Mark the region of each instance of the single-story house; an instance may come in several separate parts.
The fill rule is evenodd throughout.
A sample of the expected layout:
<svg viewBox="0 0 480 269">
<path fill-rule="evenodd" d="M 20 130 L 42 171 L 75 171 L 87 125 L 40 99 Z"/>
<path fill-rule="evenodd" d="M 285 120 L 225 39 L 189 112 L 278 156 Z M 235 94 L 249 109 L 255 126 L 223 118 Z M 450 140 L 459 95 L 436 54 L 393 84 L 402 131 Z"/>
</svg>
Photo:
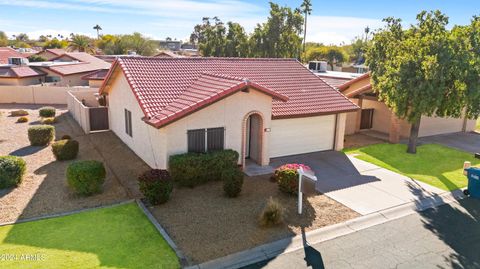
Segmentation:
<svg viewBox="0 0 480 269">
<path fill-rule="evenodd" d="M 20 66 L 13 65 L 9 66 L 0 66 L 0 85 L 12 85 L 19 86 L 40 84 L 45 81 L 46 74 L 42 72 L 32 68 L 28 66 Z"/>
<path fill-rule="evenodd" d="M 23 54 L 11 48 L 7 47 L 0 47 L 0 65 L 5 65 L 9 64 L 9 58 L 26 58 Z"/>
<path fill-rule="evenodd" d="M 48 60 L 49 61 L 53 59 L 66 53 L 66 50 L 62 49 L 46 49 L 36 54 Z"/>
<path fill-rule="evenodd" d="M 95 71 L 100 70 L 109 69 L 111 64 L 89 54 L 81 52 L 76 52 L 74 53 L 66 53 L 51 59 L 52 61 L 47 63 L 43 62 L 36 63 L 32 63 L 31 66 L 35 64 L 35 67 L 47 74 L 46 78 L 46 82 L 52 82 L 59 86 L 88 86 L 88 80 L 81 79 L 86 75 Z"/>
<path fill-rule="evenodd" d="M 162 51 L 152 57 L 162 57 L 173 58 L 184 57 L 186 56 L 180 55 L 179 54 L 172 52 L 174 51 L 163 50 L 165 51 Z"/>
<path fill-rule="evenodd" d="M 82 79 L 88 81 L 88 86 L 94 88 L 100 88 L 100 87 L 103 83 L 103 81 L 108 73 L 109 69 L 102 69 L 86 74 L 88 75 L 83 76 Z"/>
<path fill-rule="evenodd" d="M 269 165 L 270 158 L 328 150 L 341 150 L 343 146 L 346 113 L 357 111 L 359 107 L 307 69 L 295 59 L 196 58 L 119 57 L 113 65 L 98 92 L 106 98 L 109 114 L 109 125 L 111 130 L 151 167 L 158 168 L 167 168 L 170 155 L 188 152 L 203 152 L 226 148 L 236 150 L 240 155 L 239 165 L 245 165 L 246 160 L 262 165 Z"/>
<path fill-rule="evenodd" d="M 354 103 L 362 109 L 358 111 L 347 113 L 345 132 L 347 135 L 356 133 L 365 130 L 373 130 L 388 135 L 390 142 L 397 143 L 402 138 L 409 138 L 411 125 L 405 120 L 399 118 L 382 102 L 378 100 L 377 95 L 374 91 L 370 79 L 370 73 L 366 73 L 337 87 L 339 90 Z M 460 132 L 469 132 L 475 129 L 476 120 L 472 120 L 465 117 L 461 118 L 450 118 L 422 116 L 419 131 L 419 137 L 441 134 Z"/>
</svg>

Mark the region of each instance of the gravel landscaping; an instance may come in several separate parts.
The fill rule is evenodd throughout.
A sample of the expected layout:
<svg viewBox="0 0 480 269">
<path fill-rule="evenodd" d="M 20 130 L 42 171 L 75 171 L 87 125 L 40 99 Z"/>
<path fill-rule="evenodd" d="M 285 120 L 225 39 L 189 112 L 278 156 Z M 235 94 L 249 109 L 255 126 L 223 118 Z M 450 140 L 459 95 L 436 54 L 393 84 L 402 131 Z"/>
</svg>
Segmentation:
<svg viewBox="0 0 480 269">
<path fill-rule="evenodd" d="M 73 161 L 56 161 L 50 147 L 34 147 L 30 145 L 27 135 L 27 128 L 39 123 L 38 108 L 41 106 L 1 104 L 0 109 L 0 155 L 15 155 L 24 158 L 27 163 L 27 172 L 22 183 L 17 188 L 0 190 L 0 223 L 8 222 L 23 218 L 27 218 L 116 203 L 131 198 L 135 198 L 138 193 L 135 189 L 136 185 L 136 177 L 131 177 L 145 170 L 146 166 L 134 154 L 130 154 L 114 135 L 110 132 L 86 136 L 76 122 L 67 113 L 65 107 L 57 107 L 58 122 L 54 125 L 56 129 L 56 138 L 65 135 L 69 135 L 80 143 L 80 150 L 76 160 L 98 160 L 106 163 L 107 175 L 103 189 L 103 193 L 88 197 L 79 197 L 73 194 L 67 185 L 65 175 L 66 167 Z M 16 123 L 17 117 L 9 117 L 9 112 L 18 109 L 26 109 L 29 113 L 29 123 Z M 123 163 L 123 160 L 128 160 L 129 164 L 120 168 L 118 162 Z M 127 190 L 121 185 L 128 185 Z"/>
<path fill-rule="evenodd" d="M 256 177 L 245 177 L 243 189 L 239 197 L 235 198 L 228 198 L 224 196 L 221 182 L 213 182 L 193 188 L 175 188 L 170 201 L 163 205 L 148 208 L 169 234 L 190 261 L 190 263 L 199 263 L 251 248 L 266 243 L 300 234 L 303 226 L 308 231 L 329 225 L 342 222 L 357 217 L 357 213 L 337 202 L 323 195 L 309 197 L 304 203 L 304 213 L 301 217 L 297 213 L 297 198 L 281 193 L 278 189 L 277 185 L 269 180 L 269 176 L 260 176 Z M 258 224 L 258 217 L 269 197 L 275 198 L 286 208 L 285 224 L 272 228 L 261 228 Z"/>
</svg>

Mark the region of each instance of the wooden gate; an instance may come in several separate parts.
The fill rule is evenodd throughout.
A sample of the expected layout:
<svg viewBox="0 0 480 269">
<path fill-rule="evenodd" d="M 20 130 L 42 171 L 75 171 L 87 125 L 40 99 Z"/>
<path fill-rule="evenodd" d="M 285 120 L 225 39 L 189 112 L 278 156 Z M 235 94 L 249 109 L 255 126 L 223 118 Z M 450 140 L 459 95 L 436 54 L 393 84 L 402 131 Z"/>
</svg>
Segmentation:
<svg viewBox="0 0 480 269">
<path fill-rule="evenodd" d="M 91 131 L 109 130 L 108 110 L 108 107 L 92 107 L 90 108 L 89 109 L 90 130 Z"/>
</svg>

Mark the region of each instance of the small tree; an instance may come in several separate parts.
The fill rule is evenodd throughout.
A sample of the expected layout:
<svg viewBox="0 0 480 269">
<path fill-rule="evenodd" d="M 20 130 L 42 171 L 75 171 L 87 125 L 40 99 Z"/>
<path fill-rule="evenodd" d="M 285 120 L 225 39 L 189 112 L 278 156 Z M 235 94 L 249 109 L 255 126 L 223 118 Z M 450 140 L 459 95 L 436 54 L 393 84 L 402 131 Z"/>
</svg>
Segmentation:
<svg viewBox="0 0 480 269">
<path fill-rule="evenodd" d="M 474 18 L 470 27 L 464 28 L 457 28 L 451 31 L 447 31 L 448 17 L 438 11 L 428 13 L 424 11 L 417 15 L 417 24 L 411 26 L 408 30 L 404 30 L 399 19 L 389 18 L 385 19 L 387 26 L 375 33 L 371 45 L 367 50 L 367 64 L 371 71 L 371 77 L 373 88 L 378 94 L 379 100 L 384 101 L 391 110 L 400 118 L 408 120 L 412 124 L 407 153 L 415 153 L 421 116 L 460 117 L 464 114 L 469 117 L 478 117 L 480 110 L 480 75 L 478 65 L 478 42 L 478 18 Z"/>
</svg>

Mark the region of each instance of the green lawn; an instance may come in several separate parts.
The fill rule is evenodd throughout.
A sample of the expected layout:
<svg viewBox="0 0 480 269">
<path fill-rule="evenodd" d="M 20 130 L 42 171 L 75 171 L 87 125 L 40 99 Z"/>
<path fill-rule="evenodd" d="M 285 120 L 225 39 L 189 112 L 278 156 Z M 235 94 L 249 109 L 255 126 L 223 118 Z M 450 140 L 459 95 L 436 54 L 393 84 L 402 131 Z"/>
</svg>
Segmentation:
<svg viewBox="0 0 480 269">
<path fill-rule="evenodd" d="M 356 158 L 363 160 L 415 179 L 445 190 L 453 190 L 467 186 L 467 178 L 463 174 L 463 165 L 464 161 L 469 161 L 474 165 L 480 164 L 480 160 L 474 158 L 473 154 L 436 144 L 429 144 L 418 146 L 416 154 L 410 154 L 406 153 L 406 145 L 398 144 L 377 144 L 359 148 L 344 150 L 348 154 L 358 154 Z"/>
<path fill-rule="evenodd" d="M 163 268 L 180 268 L 179 262 L 174 252 L 134 202 L 125 205 L 95 210 L 62 217 L 0 227 L 0 268 L 4 269 L 9 268 Z M 36 257 L 40 260 L 34 261 L 25 261 L 26 257 Z M 12 257 L 16 257 L 17 261 L 12 261 Z"/>
</svg>

